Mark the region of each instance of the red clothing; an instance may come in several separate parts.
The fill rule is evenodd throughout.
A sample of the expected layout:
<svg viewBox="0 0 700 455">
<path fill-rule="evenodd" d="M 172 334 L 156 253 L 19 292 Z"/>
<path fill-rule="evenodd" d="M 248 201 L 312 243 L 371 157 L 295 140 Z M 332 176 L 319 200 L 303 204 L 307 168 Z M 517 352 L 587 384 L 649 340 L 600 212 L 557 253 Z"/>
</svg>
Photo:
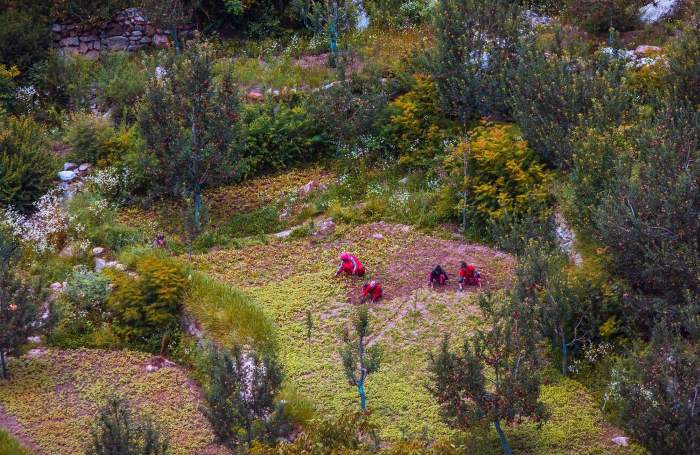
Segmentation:
<svg viewBox="0 0 700 455">
<path fill-rule="evenodd" d="M 352 275 L 363 276 L 365 272 L 365 269 L 363 265 L 356 256 L 352 255 L 344 255 L 341 259 L 341 263 L 340 270 L 345 273 Z"/>
<path fill-rule="evenodd" d="M 368 297 L 372 302 L 376 302 L 378 300 L 382 297 L 383 293 L 381 285 L 377 283 L 372 287 L 369 282 L 363 286 L 362 290 L 364 298 Z"/>
<path fill-rule="evenodd" d="M 464 284 L 471 285 L 479 285 L 479 274 L 476 269 L 473 265 L 469 265 L 465 268 L 460 268 L 459 273 L 460 281 L 464 282 Z"/>
</svg>

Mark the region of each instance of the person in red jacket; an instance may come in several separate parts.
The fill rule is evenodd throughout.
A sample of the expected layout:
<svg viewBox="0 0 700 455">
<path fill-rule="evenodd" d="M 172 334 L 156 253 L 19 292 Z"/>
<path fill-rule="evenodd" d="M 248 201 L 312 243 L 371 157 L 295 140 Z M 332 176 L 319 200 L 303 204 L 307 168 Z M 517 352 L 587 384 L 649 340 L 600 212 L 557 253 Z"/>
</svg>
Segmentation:
<svg viewBox="0 0 700 455">
<path fill-rule="evenodd" d="M 467 263 L 462 261 L 460 266 L 459 273 L 459 289 L 463 292 L 465 284 L 471 286 L 481 286 L 481 278 L 480 274 L 473 265 L 467 265 Z"/>
<path fill-rule="evenodd" d="M 357 257 L 346 252 L 343 252 L 340 256 L 341 263 L 336 272 L 335 275 L 336 276 L 343 272 L 350 275 L 363 276 L 365 272 L 365 269 L 363 265 L 358 259 Z"/>
<path fill-rule="evenodd" d="M 362 297 L 361 302 L 366 302 L 364 301 L 369 300 L 373 303 L 377 302 L 383 295 L 383 291 L 380 283 L 374 280 L 373 280 L 363 285 L 362 291 Z"/>
</svg>

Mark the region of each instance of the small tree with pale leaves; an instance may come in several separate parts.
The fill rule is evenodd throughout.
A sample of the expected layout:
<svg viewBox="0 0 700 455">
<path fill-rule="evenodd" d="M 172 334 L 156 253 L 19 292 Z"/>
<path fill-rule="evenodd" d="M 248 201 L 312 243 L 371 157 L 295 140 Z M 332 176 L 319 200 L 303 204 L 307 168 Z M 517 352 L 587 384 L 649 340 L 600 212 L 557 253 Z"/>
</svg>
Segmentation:
<svg viewBox="0 0 700 455">
<path fill-rule="evenodd" d="M 343 346 L 340 351 L 340 353 L 345 373 L 351 385 L 356 386 L 360 397 L 360 405 L 362 410 L 366 411 L 366 401 L 365 382 L 368 376 L 378 370 L 380 366 L 382 354 L 382 349 L 378 346 L 367 346 L 367 339 L 370 333 L 369 326 L 369 317 L 367 305 L 360 305 L 356 314 L 353 320 L 354 338 L 346 328 L 343 338 Z"/>
</svg>

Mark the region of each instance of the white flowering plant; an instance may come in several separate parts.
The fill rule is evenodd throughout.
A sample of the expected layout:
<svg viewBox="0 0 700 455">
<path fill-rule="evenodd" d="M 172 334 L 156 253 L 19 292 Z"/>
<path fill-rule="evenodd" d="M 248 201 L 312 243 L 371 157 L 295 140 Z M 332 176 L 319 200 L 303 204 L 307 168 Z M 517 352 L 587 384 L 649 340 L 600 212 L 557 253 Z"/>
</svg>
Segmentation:
<svg viewBox="0 0 700 455">
<path fill-rule="evenodd" d="M 68 218 L 64 208 L 59 189 L 52 189 L 34 203 L 34 209 L 31 215 L 24 215 L 10 207 L 0 211 L 0 223 L 8 226 L 11 232 L 24 243 L 38 252 L 48 252 L 60 246 L 65 241 L 68 228 Z"/>
</svg>

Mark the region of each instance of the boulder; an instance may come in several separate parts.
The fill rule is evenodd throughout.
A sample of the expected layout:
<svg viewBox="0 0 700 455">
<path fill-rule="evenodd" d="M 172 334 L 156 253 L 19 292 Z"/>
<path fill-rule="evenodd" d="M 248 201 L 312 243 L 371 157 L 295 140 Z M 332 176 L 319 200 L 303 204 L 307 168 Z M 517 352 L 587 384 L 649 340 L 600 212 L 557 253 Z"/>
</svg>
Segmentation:
<svg viewBox="0 0 700 455">
<path fill-rule="evenodd" d="M 94 269 L 96 273 L 100 273 L 101 271 L 107 267 L 107 262 L 105 259 L 101 258 L 97 257 L 99 258 L 95 258 L 95 265 Z"/>
<path fill-rule="evenodd" d="M 325 236 L 331 234 L 335 231 L 336 225 L 333 220 L 329 218 L 318 223 L 317 229 L 314 233 L 315 236 Z"/>
<path fill-rule="evenodd" d="M 75 47 L 79 46 L 80 42 L 79 38 L 78 37 L 70 36 L 72 37 L 67 37 L 60 40 L 59 42 L 60 46 L 65 47 Z"/>
<path fill-rule="evenodd" d="M 302 196 L 306 196 L 318 187 L 318 183 L 316 181 L 312 180 L 306 184 L 299 189 L 299 195 Z"/>
<path fill-rule="evenodd" d="M 167 46 L 169 42 L 168 38 L 165 34 L 155 33 L 153 37 L 153 44 L 157 46 Z"/>
<path fill-rule="evenodd" d="M 77 164 L 70 162 L 66 162 L 63 167 L 64 169 L 64 171 L 71 171 L 75 170 L 78 166 Z"/>
<path fill-rule="evenodd" d="M 58 172 L 58 174 L 59 179 L 64 182 L 68 182 L 74 180 L 77 176 L 77 174 L 73 171 L 62 171 Z"/>
<path fill-rule="evenodd" d="M 255 91 L 251 91 L 246 94 L 246 99 L 250 102 L 256 102 L 260 101 L 264 99 L 264 97 L 263 93 L 253 90 Z"/>
<path fill-rule="evenodd" d="M 98 257 L 102 255 L 105 252 L 105 248 L 101 247 L 96 247 L 92 249 L 92 252 L 93 256 Z"/>
<path fill-rule="evenodd" d="M 648 24 L 656 23 L 674 13 L 681 2 L 681 0 L 652 0 L 651 2 L 643 6 L 639 10 L 639 17 L 642 22 Z"/>
<path fill-rule="evenodd" d="M 636 56 L 639 57 L 647 56 L 651 54 L 656 54 L 662 52 L 662 48 L 657 46 L 645 45 L 640 45 L 633 51 Z"/>
<path fill-rule="evenodd" d="M 126 50 L 129 45 L 129 39 L 123 36 L 112 36 L 107 39 L 107 46 L 110 51 Z"/>
<path fill-rule="evenodd" d="M 81 173 L 86 173 L 90 170 L 91 166 L 89 163 L 83 163 L 78 167 L 78 171 Z"/>
<path fill-rule="evenodd" d="M 278 238 L 286 238 L 290 236 L 293 231 L 293 229 L 289 229 L 273 234 Z"/>
<path fill-rule="evenodd" d="M 627 447 L 629 443 L 628 438 L 623 436 L 617 436 L 612 438 L 612 442 L 619 446 Z"/>
</svg>

